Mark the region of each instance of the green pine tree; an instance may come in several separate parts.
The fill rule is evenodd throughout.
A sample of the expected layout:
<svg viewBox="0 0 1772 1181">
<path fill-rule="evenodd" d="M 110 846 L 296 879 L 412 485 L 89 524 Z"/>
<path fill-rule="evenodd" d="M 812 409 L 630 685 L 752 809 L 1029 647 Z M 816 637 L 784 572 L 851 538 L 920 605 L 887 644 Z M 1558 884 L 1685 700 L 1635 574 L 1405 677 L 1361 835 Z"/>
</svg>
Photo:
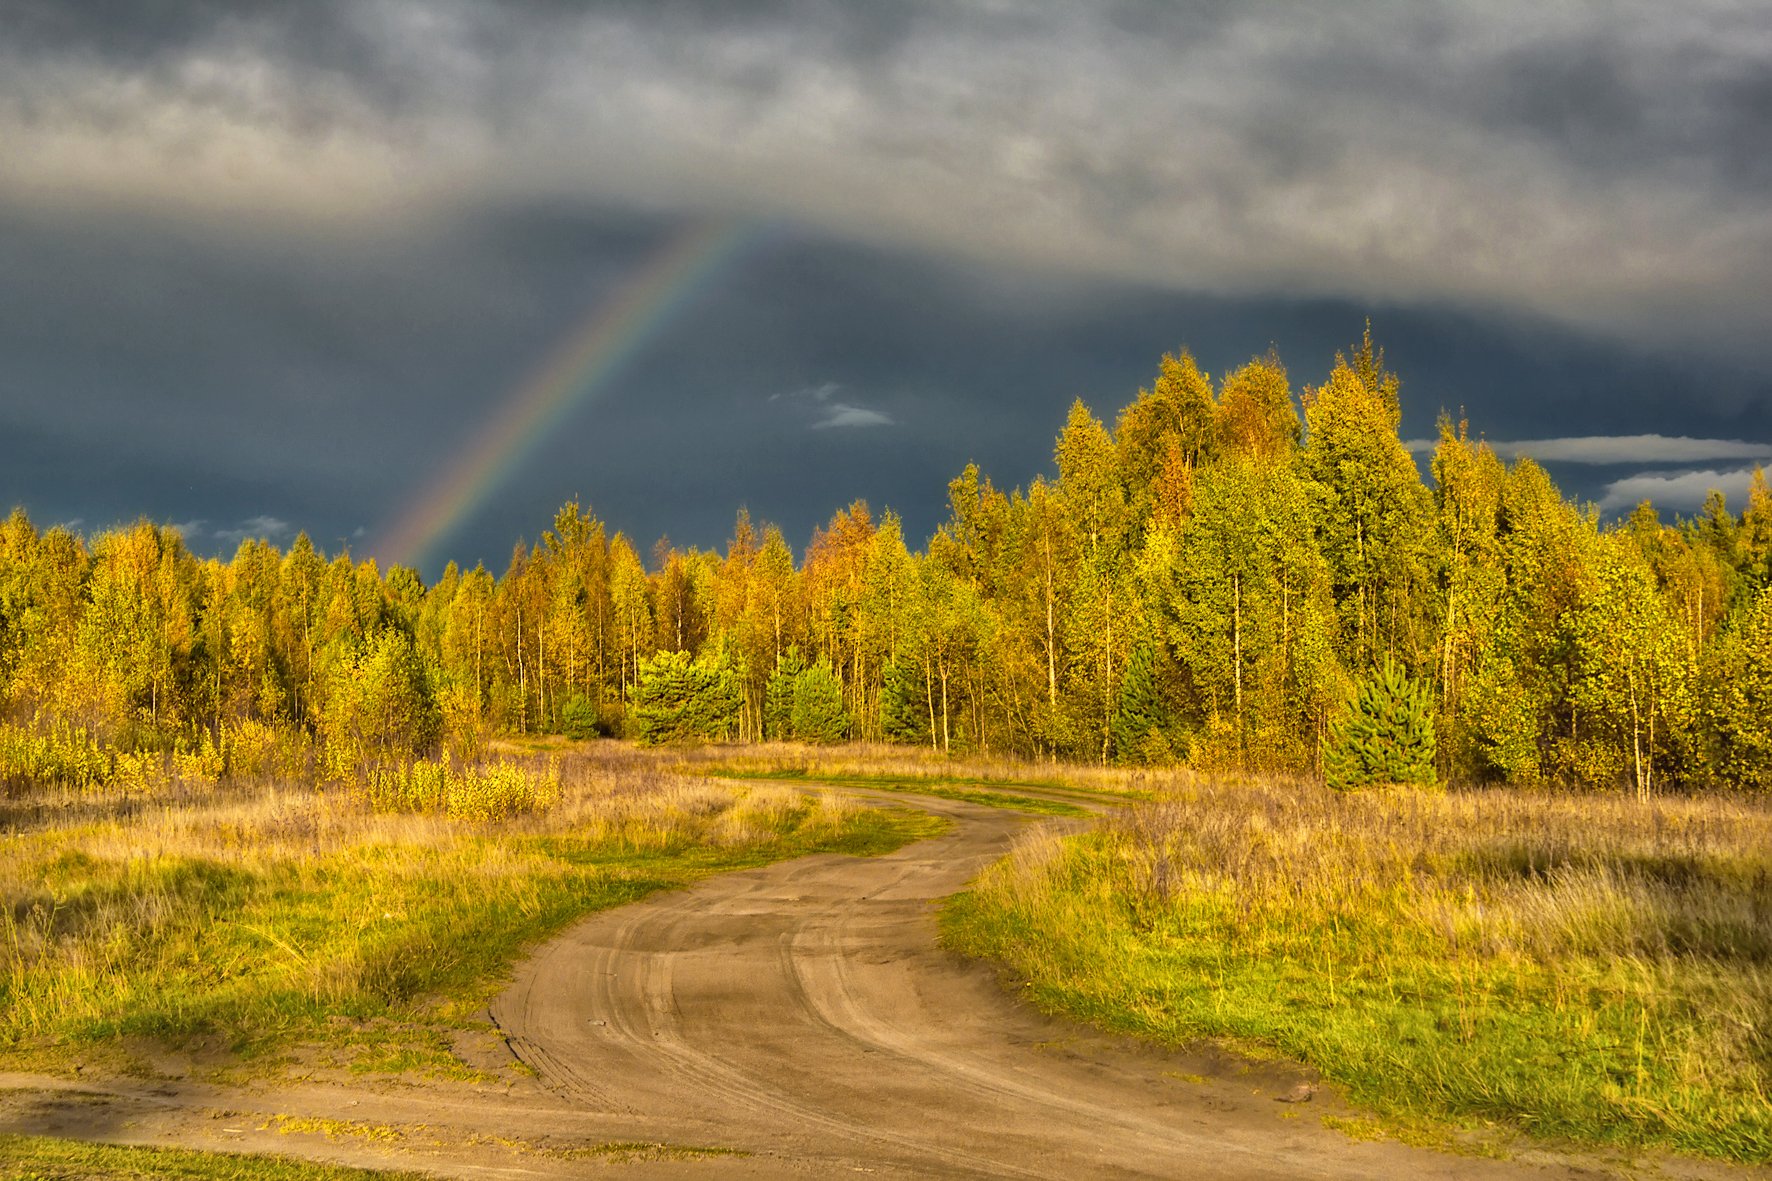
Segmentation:
<svg viewBox="0 0 1772 1181">
<path fill-rule="evenodd" d="M 1328 784 L 1340 791 L 1375 785 L 1436 786 L 1434 705 L 1427 685 L 1411 680 L 1397 664 L 1387 658 L 1382 667 L 1366 678 L 1341 717 L 1330 726 L 1323 750 L 1323 765 Z"/>
<path fill-rule="evenodd" d="M 803 742 L 830 743 L 841 741 L 849 731 L 849 718 L 843 703 L 842 685 L 827 661 L 820 660 L 794 677 L 790 723 L 794 738 Z"/>
<path fill-rule="evenodd" d="M 1134 649 L 1128 661 L 1120 687 L 1118 707 L 1112 725 L 1113 746 L 1116 758 L 1121 762 L 1155 764 L 1173 761 L 1174 751 L 1170 735 L 1174 720 L 1171 711 L 1158 686 L 1153 650 L 1149 644 L 1141 644 Z"/>
<path fill-rule="evenodd" d="M 778 741 L 792 738 L 792 713 L 794 701 L 794 686 L 796 679 L 806 666 L 798 646 L 790 646 L 782 655 L 766 684 L 764 702 L 764 730 L 766 739 Z"/>
<path fill-rule="evenodd" d="M 641 745 L 653 745 L 686 740 L 727 738 L 736 731 L 741 703 L 741 684 L 737 671 L 724 659 L 693 661 L 687 652 L 661 652 L 641 662 L 634 698 L 632 716 Z"/>
<path fill-rule="evenodd" d="M 909 661 L 902 660 L 890 663 L 884 668 L 880 696 L 880 721 L 882 733 L 888 740 L 896 742 L 922 743 L 930 740 L 930 716 L 926 683 L 920 669 Z"/>
</svg>

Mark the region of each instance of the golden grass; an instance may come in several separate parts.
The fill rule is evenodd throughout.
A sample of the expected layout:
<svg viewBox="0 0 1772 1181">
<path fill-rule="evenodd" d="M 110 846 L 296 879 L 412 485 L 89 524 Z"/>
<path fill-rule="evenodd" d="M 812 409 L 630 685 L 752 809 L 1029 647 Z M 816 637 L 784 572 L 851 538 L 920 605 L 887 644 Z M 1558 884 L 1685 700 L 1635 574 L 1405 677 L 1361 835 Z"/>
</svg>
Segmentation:
<svg viewBox="0 0 1772 1181">
<path fill-rule="evenodd" d="M 948 938 L 964 949 L 1001 958 L 1030 980 L 1043 1003 L 1116 1027 L 1179 1042 L 1207 1035 L 1306 1059 L 1388 1114 L 1494 1120 L 1546 1134 L 1765 1161 L 1772 1147 L 1772 806 L 1745 798 L 1662 798 L 1643 804 L 1615 797 L 1533 795 L 1510 791 L 1338 794 L 1305 782 L 1176 776 L 1161 799 L 1133 807 L 1094 833 L 1071 839 L 1029 837 L 948 912 Z"/>
<path fill-rule="evenodd" d="M 132 1036 L 177 1043 L 200 1039 L 251 1049 L 329 1037 L 336 1016 L 396 1035 L 403 1023 L 464 1020 L 522 947 L 586 913 L 711 873 L 817 850 L 876 852 L 933 830 L 928 816 L 863 808 L 841 798 L 766 785 L 729 786 L 675 773 L 659 757 L 601 744 L 456 773 L 456 781 L 546 785 L 545 807 L 378 811 L 364 792 L 271 786 L 199 787 L 178 779 L 154 791 L 111 795 L 64 787 L 0 802 L 0 1056 L 37 1064 L 93 1055 Z M 360 1045 L 362 1055 L 409 1063 L 428 1054 L 445 1073 L 452 1068 L 433 1035 L 421 1029 L 399 1053 Z"/>
<path fill-rule="evenodd" d="M 811 779 L 853 780 L 894 779 L 1082 790 L 1135 798 L 1150 794 L 1158 784 L 1171 782 L 1176 772 L 1155 772 L 1142 768 L 1076 764 L 999 754 L 964 753 L 945 756 L 926 747 L 879 743 L 813 744 L 786 742 L 711 744 L 674 751 L 674 765 L 689 773 L 709 773 L 728 768 L 757 774 L 796 773 Z"/>
</svg>

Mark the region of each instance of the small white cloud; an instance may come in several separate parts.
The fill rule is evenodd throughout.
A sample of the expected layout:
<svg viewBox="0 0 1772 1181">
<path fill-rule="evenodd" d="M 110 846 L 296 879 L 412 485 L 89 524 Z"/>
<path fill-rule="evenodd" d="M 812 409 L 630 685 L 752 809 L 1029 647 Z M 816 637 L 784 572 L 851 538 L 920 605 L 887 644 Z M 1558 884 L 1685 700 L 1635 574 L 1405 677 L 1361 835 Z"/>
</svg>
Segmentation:
<svg viewBox="0 0 1772 1181">
<path fill-rule="evenodd" d="M 1680 473 L 1664 473 L 1646 472 L 1609 483 L 1599 504 L 1603 512 L 1630 509 L 1644 500 L 1652 501 L 1660 510 L 1691 511 L 1701 506 L 1711 490 L 1721 490 L 1733 504 L 1744 504 L 1753 472 L 1752 467 L 1726 471 L 1708 470 Z"/>
<path fill-rule="evenodd" d="M 809 429 L 817 430 L 872 427 L 894 425 L 895 421 L 889 414 L 849 402 L 833 400 L 844 387 L 837 382 L 825 382 L 819 385 L 771 394 L 767 400 L 771 402 L 783 401 L 803 405 L 817 417 L 809 425 Z"/>
<path fill-rule="evenodd" d="M 885 413 L 867 408 L 836 402 L 828 404 L 823 417 L 813 423 L 811 429 L 818 430 L 838 428 L 857 428 L 893 425 L 895 420 Z"/>
<path fill-rule="evenodd" d="M 275 541 L 291 534 L 294 530 L 290 523 L 271 515 L 259 515 L 243 520 L 238 528 L 212 530 L 213 536 L 220 542 L 237 544 L 249 538 Z"/>
<path fill-rule="evenodd" d="M 195 519 L 187 522 L 175 522 L 170 524 L 169 528 L 178 533 L 187 543 L 204 534 L 206 521 L 202 519 Z"/>
<path fill-rule="evenodd" d="M 1691 463 L 1724 460 L 1772 459 L 1772 443 L 1727 439 L 1711 439 L 1653 434 L 1610 436 L 1582 436 L 1505 441 L 1487 441 L 1489 446 L 1499 457 L 1510 460 L 1527 455 L 1537 461 L 1597 465 L 1624 463 Z M 1437 440 L 1410 440 L 1407 445 L 1411 451 L 1431 453 L 1437 447 Z"/>
</svg>

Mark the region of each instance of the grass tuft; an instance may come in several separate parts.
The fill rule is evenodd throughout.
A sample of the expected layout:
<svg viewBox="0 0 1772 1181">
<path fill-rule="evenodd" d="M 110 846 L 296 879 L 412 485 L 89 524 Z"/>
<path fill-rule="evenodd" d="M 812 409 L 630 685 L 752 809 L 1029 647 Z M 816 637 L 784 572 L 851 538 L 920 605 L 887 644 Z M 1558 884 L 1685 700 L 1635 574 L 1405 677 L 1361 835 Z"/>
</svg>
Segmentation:
<svg viewBox="0 0 1772 1181">
<path fill-rule="evenodd" d="M 84 793 L 39 797 L 14 830 L 0 834 L 0 1062 L 37 1069 L 126 1062 L 132 1038 L 173 1047 L 216 1047 L 265 1061 L 295 1043 L 323 1043 L 353 1068 L 457 1074 L 439 1028 L 468 1025 L 521 951 L 583 915 L 722 872 L 812 852 L 879 853 L 940 830 L 944 821 L 910 810 L 865 808 L 830 794 L 709 783 L 665 771 L 658 760 L 608 746 L 513 766 L 511 782 L 546 782 L 557 796 L 545 812 L 380 811 L 355 793 L 258 787 L 115 801 L 110 811 Z"/>
<path fill-rule="evenodd" d="M 1166 799 L 1134 807 L 1096 831 L 1068 839 L 1033 834 L 946 909 L 943 929 L 950 946 L 1011 965 L 1043 1007 L 1174 1044 L 1205 1038 L 1307 1061 L 1381 1115 L 1409 1124 L 1425 1119 L 1506 1126 L 1534 1135 L 1621 1147 L 1652 1146 L 1741 1161 L 1772 1161 L 1772 813 L 1763 803 L 1712 798 L 1636 801 L 1491 792 L 1338 794 L 1310 784 L 1187 779 Z"/>
<path fill-rule="evenodd" d="M 0 1181 L 84 1181 L 100 1177 L 113 1181 L 426 1181 L 423 1173 L 378 1171 L 303 1162 L 279 1156 L 203 1152 L 175 1149 L 84 1144 L 52 1138 L 0 1134 Z"/>
</svg>

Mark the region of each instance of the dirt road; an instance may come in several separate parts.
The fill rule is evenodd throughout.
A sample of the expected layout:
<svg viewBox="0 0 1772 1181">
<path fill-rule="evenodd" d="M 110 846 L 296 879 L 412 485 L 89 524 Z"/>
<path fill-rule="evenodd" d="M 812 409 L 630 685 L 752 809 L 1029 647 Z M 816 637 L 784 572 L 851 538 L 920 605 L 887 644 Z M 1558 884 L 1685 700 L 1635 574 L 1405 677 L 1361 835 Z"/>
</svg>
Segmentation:
<svg viewBox="0 0 1772 1181">
<path fill-rule="evenodd" d="M 961 961 L 936 946 L 936 901 L 958 890 L 1032 822 L 1014 813 L 940 800 L 916 801 L 957 821 L 952 833 L 879 858 L 817 856 L 726 876 L 589 918 L 525 962 L 490 1011 L 512 1051 L 539 1077 L 502 1093 L 453 1088 L 291 1086 L 235 1091 L 176 1085 L 13 1091 L 0 1106 L 0 1130 L 42 1130 L 114 1140 L 280 1150 L 363 1164 L 398 1164 L 451 1175 L 743 1177 L 825 1176 L 854 1171 L 884 1177 L 1443 1178 L 1597 1177 L 1611 1169 L 1542 1155 L 1506 1162 L 1347 1139 L 1319 1117 L 1346 1110 L 1327 1089 L 1305 1104 L 1275 1102 L 1303 1079 L 1296 1071 L 1151 1050 L 1043 1018 L 1007 994 L 988 968 Z M 291 1120 L 308 1115 L 413 1130 L 391 1138 L 306 1135 Z M 718 1150 L 562 1151 L 559 1145 L 648 1141 Z M 297 1134 L 257 1121 L 271 1111 Z"/>
<path fill-rule="evenodd" d="M 604 914 L 581 925 L 526 964 L 492 1011 L 514 1050 L 552 1088 L 588 1109 L 660 1120 L 680 1140 L 740 1147 L 769 1162 L 769 1171 L 854 1171 L 918 1177 L 1456 1177 L 1545 1175 L 1546 1170 L 1353 1142 L 1320 1123 L 1333 1095 L 1290 1107 L 1275 1101 L 1302 1081 L 1296 1073 L 1155 1052 L 1044 1019 L 1006 994 L 992 973 L 938 949 L 934 905 L 1003 853 L 1028 820 L 1013 813 L 939 801 L 924 803 L 958 821 L 954 833 L 875 859 L 816 857 L 718 879 L 695 889 Z"/>
</svg>

